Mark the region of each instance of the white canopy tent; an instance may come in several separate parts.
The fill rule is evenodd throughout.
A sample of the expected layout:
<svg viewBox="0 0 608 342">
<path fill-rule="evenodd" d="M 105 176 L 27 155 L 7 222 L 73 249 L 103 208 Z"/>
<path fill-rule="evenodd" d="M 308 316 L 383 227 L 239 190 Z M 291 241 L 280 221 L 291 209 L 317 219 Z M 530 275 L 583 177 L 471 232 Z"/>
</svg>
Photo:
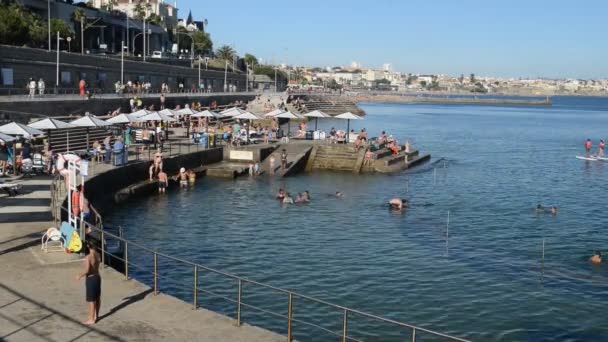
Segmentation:
<svg viewBox="0 0 608 342">
<path fill-rule="evenodd" d="M 321 118 L 331 118 L 331 116 L 319 110 L 316 110 L 303 115 L 305 116 L 303 117 L 311 118 L 315 118 L 315 132 L 317 129 L 318 123 L 318 119 Z"/>
<path fill-rule="evenodd" d="M 15 135 L 22 136 L 26 138 L 36 135 L 41 135 L 44 133 L 39 130 L 20 123 L 12 122 L 0 127 L 0 132 L 9 135 Z"/>
<path fill-rule="evenodd" d="M 345 112 L 347 113 L 340 114 L 334 117 L 334 118 L 347 120 L 347 129 L 346 133 L 347 137 L 350 137 L 350 120 L 363 120 L 363 118 L 354 114 L 350 112 Z"/>
<path fill-rule="evenodd" d="M 191 118 L 199 118 L 203 117 L 212 118 L 216 118 L 220 116 L 220 115 L 216 113 L 209 110 L 205 110 L 191 115 Z"/>
<path fill-rule="evenodd" d="M 51 118 L 47 118 L 42 120 L 37 121 L 27 126 L 41 130 L 45 130 L 48 131 L 49 143 L 50 141 L 51 131 L 59 129 L 68 129 L 66 132 L 66 148 L 68 152 L 70 149 L 70 143 L 69 128 L 74 128 L 78 126 L 58 120 Z"/>
</svg>

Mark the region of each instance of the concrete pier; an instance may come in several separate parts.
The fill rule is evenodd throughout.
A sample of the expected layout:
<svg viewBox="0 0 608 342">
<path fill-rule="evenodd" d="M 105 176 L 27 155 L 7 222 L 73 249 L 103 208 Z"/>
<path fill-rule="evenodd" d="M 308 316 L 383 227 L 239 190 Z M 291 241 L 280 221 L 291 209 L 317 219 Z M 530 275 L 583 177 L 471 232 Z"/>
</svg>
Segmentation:
<svg viewBox="0 0 608 342">
<path fill-rule="evenodd" d="M 47 254 L 40 250 L 41 231 L 51 226 L 50 222 L 23 223 L 0 224 L 0 341 L 86 341 L 90 340 L 109 341 L 284 341 L 285 337 L 263 329 L 247 325 L 237 327 L 234 320 L 204 309 L 192 310 L 192 305 L 167 295 L 161 294 L 154 296 L 151 289 L 133 280 L 125 280 L 123 275 L 110 268 L 101 269 L 102 285 L 102 297 L 100 319 L 98 323 L 91 327 L 82 324 L 87 314 L 84 293 L 84 282 L 74 280 L 82 267 L 82 260 L 61 252 Z"/>
</svg>

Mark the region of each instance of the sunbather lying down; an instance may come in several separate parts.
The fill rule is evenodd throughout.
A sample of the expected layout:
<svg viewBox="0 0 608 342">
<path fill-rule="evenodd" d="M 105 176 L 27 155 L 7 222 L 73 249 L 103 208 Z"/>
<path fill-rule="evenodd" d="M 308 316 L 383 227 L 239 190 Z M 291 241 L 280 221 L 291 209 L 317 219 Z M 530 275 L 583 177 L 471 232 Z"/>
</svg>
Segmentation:
<svg viewBox="0 0 608 342">
<path fill-rule="evenodd" d="M 19 191 L 20 187 L 21 189 L 21 184 L 14 183 L 10 184 L 4 183 L 0 183 L 0 189 L 7 193 L 9 197 L 15 196 L 20 194 Z"/>
</svg>

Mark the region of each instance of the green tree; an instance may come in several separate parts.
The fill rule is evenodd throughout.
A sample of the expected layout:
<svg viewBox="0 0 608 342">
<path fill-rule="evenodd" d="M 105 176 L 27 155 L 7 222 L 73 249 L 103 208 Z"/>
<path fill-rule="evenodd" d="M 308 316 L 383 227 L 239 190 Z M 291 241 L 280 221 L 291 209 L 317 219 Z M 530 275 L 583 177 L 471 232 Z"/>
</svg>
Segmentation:
<svg viewBox="0 0 608 342">
<path fill-rule="evenodd" d="M 258 65 L 259 63 L 257 59 L 254 55 L 247 53 L 246 53 L 244 57 L 245 63 L 251 66 L 252 65 Z"/>
<path fill-rule="evenodd" d="M 210 37 L 209 33 L 197 31 L 192 34 L 191 37 L 194 43 L 194 50 L 196 54 L 202 55 L 209 54 L 213 49 L 213 43 Z"/>
<path fill-rule="evenodd" d="M 474 72 L 473 74 L 472 72 L 469 77 L 470 81 L 471 84 L 475 84 L 477 82 L 475 76 Z"/>
<path fill-rule="evenodd" d="M 8 5 L 4 4 L 0 6 L 0 44 L 21 45 L 27 44 L 30 40 L 30 24 L 35 23 L 30 13 L 28 12 L 22 7 L 15 3 Z"/>
<path fill-rule="evenodd" d="M 340 84 L 339 85 L 335 79 L 330 79 L 332 80 L 328 82 L 327 87 L 327 88 L 335 90 L 343 88 L 342 87 Z"/>
<path fill-rule="evenodd" d="M 135 18 L 139 20 L 143 20 L 146 16 L 146 8 L 145 3 L 144 3 L 141 1 L 137 3 L 133 9 L 133 13 Z"/>
<path fill-rule="evenodd" d="M 275 77 L 275 70 L 276 69 L 271 66 L 267 65 L 256 65 L 254 69 L 254 74 L 262 75 L 266 75 L 272 79 L 273 81 Z M 277 79 L 280 80 L 287 80 L 287 75 L 281 70 L 276 70 Z"/>
<path fill-rule="evenodd" d="M 420 80 L 420 85 L 422 88 L 426 88 L 427 84 L 428 83 L 424 80 L 422 80 L 421 82 Z"/>
<path fill-rule="evenodd" d="M 220 59 L 228 61 L 232 61 L 236 55 L 236 51 L 231 47 L 227 45 L 222 45 L 216 52 L 216 56 Z"/>
</svg>

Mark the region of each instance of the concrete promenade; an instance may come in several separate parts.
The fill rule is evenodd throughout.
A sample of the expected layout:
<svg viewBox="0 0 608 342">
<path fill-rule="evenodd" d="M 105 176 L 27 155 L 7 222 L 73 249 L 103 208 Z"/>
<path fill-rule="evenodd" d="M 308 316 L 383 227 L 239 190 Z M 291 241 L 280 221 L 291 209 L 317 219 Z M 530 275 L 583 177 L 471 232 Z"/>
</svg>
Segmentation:
<svg viewBox="0 0 608 342">
<path fill-rule="evenodd" d="M 52 225 L 48 222 L 0 224 L 0 341 L 87 341 L 91 340 L 110 341 L 284 341 L 284 337 L 262 329 L 246 325 L 236 327 L 234 320 L 203 309 L 193 310 L 191 305 L 169 296 L 161 294 L 154 296 L 151 289 L 133 280 L 125 280 L 123 275 L 110 268 L 102 268 L 102 304 L 99 323 L 91 327 L 81 324 L 87 313 L 84 298 L 84 282 L 74 280 L 82 267 L 81 261 L 62 252 L 46 253 L 40 250 L 40 232 Z"/>
<path fill-rule="evenodd" d="M 18 101 L 59 101 L 87 101 L 86 97 L 81 97 L 77 94 L 61 94 L 57 95 L 50 93 L 43 95 L 37 95 L 30 99 L 28 95 L 8 95 L 0 96 L 0 103 L 8 103 Z M 184 91 L 186 92 L 173 92 L 166 94 L 166 98 L 195 97 L 208 98 L 222 96 L 233 96 L 237 97 L 244 96 L 254 96 L 262 93 L 259 92 L 216 92 L 208 93 Z M 152 93 L 130 94 L 119 94 L 111 93 L 93 94 L 93 99 L 129 99 L 134 96 L 143 99 L 156 99 L 160 98 L 161 93 L 156 92 Z M 265 93 L 264 94 L 278 95 L 281 93 Z"/>
<path fill-rule="evenodd" d="M 154 296 L 150 288 L 134 280 L 125 280 L 124 275 L 111 268 L 102 268 L 102 303 L 100 321 L 91 328 L 80 323 L 86 319 L 87 309 L 84 297 L 84 282 L 74 280 L 82 269 L 82 261 L 78 255 L 69 255 L 64 252 L 45 253 L 40 249 L 42 233 L 52 226 L 50 210 L 50 177 L 41 177 L 15 179 L 14 182 L 22 184 L 23 193 L 15 197 L 0 197 L 0 341 L 86 341 L 90 340 L 117 341 L 284 341 L 285 337 L 266 330 L 245 324 L 237 328 L 234 320 L 201 308 L 193 310 L 191 304 L 163 294 Z M 100 164 L 93 167 L 96 174 L 115 167 L 108 164 Z M 176 153 L 188 153 L 184 150 Z"/>
</svg>

